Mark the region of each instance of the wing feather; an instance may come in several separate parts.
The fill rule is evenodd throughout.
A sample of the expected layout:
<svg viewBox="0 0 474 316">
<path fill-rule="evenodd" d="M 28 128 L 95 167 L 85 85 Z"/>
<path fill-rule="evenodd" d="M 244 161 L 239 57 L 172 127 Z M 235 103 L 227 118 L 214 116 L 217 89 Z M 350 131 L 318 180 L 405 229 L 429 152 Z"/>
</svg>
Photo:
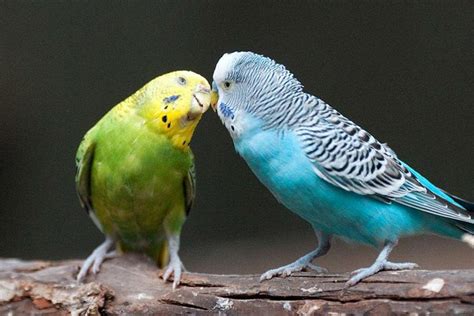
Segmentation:
<svg viewBox="0 0 474 316">
<path fill-rule="evenodd" d="M 188 172 L 183 184 L 184 190 L 185 199 L 186 215 L 190 215 L 189 214 L 194 203 L 196 190 L 196 184 L 195 177 L 196 179 L 195 169 L 194 158 L 192 161 L 192 165 Z"/>
<path fill-rule="evenodd" d="M 90 133 L 86 134 L 79 147 L 76 156 L 76 178 L 75 176 L 76 189 L 81 205 L 87 212 L 89 215 L 93 210 L 91 198 L 91 174 L 93 161 L 94 157 L 95 147 L 95 143 L 91 140 Z"/>
<path fill-rule="evenodd" d="M 294 130 L 308 159 L 313 163 L 315 173 L 324 180 L 347 191 L 369 196 L 387 202 L 393 201 L 416 209 L 440 216 L 470 223 L 474 222 L 469 213 L 462 207 L 434 193 L 423 182 L 427 179 L 420 179 L 407 168 L 405 164 L 399 160 L 394 151 L 385 144 L 381 143 L 360 127 L 343 116 L 320 99 L 318 105 L 309 111 L 305 121 Z"/>
</svg>

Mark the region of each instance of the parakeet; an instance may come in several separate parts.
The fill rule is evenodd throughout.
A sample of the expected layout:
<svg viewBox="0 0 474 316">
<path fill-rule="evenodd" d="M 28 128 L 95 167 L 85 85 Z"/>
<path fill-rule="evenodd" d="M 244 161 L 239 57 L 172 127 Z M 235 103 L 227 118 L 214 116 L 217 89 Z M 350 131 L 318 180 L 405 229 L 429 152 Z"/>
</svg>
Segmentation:
<svg viewBox="0 0 474 316">
<path fill-rule="evenodd" d="M 261 281 L 278 275 L 286 276 L 306 268 L 324 271 L 311 263 L 313 259 L 328 253 L 332 236 L 378 247 L 383 247 L 376 261 L 369 267 L 354 271 L 345 286 L 352 286 L 365 278 L 383 270 L 413 269 L 418 265 L 411 263 L 394 263 L 387 260 L 400 237 L 424 233 L 432 233 L 462 240 L 474 248 L 474 204 L 461 199 L 443 191 L 397 157 L 394 151 L 320 99 L 303 91 L 303 86 L 285 67 L 266 57 L 250 52 L 236 52 L 222 55 L 216 66 L 213 76 L 213 88 L 211 105 L 215 110 L 232 137 L 235 148 L 261 182 L 269 189 L 279 202 L 311 224 L 318 238 L 318 245 L 316 249 L 291 264 L 267 271 L 261 277 Z"/>
<path fill-rule="evenodd" d="M 81 203 L 97 226 L 106 236 L 105 242 L 98 246 L 85 261 L 77 277 L 79 281 L 84 279 L 90 267 L 93 273 L 97 273 L 103 260 L 115 255 L 114 246 L 121 251 L 130 251 L 146 253 L 161 267 L 169 263 L 163 275 L 165 281 L 173 274 L 173 289 L 179 284 L 183 265 L 178 255 L 181 228 L 192 206 L 195 195 L 195 181 L 194 158 L 189 145 L 194 131 L 203 113 L 210 107 L 210 86 L 206 79 L 195 73 L 188 71 L 175 71 L 155 78 L 135 93 L 114 107 L 93 127 L 85 135 L 78 149 L 76 157 L 76 187 Z"/>
</svg>

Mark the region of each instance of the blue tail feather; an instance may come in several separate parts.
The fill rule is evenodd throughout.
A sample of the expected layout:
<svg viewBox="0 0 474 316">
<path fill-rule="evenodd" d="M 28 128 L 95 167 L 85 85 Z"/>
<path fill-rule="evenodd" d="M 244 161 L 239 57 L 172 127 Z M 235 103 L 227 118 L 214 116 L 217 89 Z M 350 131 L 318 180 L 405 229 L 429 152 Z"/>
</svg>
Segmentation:
<svg viewBox="0 0 474 316">
<path fill-rule="evenodd" d="M 453 196 L 441 189 L 436 186 L 427 179 L 420 174 L 415 170 L 406 164 L 407 163 L 402 162 L 405 167 L 415 176 L 420 183 L 433 193 L 450 203 L 454 205 L 463 209 L 470 210 L 465 207 L 458 201 L 464 201 L 459 198 Z M 469 203 L 470 203 L 472 207 L 472 203 L 468 202 Z"/>
</svg>

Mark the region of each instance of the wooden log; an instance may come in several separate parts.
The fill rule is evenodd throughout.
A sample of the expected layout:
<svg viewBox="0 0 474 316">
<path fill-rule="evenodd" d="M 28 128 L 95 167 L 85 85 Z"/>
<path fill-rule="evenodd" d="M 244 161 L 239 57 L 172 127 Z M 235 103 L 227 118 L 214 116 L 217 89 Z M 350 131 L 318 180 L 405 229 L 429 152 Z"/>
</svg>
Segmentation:
<svg viewBox="0 0 474 316">
<path fill-rule="evenodd" d="M 183 314 L 276 315 L 365 314 L 374 315 L 415 313 L 456 314 L 474 315 L 474 270 L 461 270 L 433 271 L 419 270 L 380 273 L 344 291 L 344 284 L 349 274 L 316 274 L 308 272 L 298 273 L 288 278 L 277 278 L 259 283 L 259 275 L 215 275 L 184 272 L 181 285 L 174 292 L 169 284 L 159 278 L 159 270 L 146 258 L 136 255 L 125 255 L 105 262 L 99 275 L 89 275 L 85 283 L 76 283 L 75 278 L 81 262 L 77 260 L 59 261 L 24 261 L 13 259 L 0 259 L 0 315 L 43 314 L 51 315 L 138 314 L 162 315 Z"/>
</svg>

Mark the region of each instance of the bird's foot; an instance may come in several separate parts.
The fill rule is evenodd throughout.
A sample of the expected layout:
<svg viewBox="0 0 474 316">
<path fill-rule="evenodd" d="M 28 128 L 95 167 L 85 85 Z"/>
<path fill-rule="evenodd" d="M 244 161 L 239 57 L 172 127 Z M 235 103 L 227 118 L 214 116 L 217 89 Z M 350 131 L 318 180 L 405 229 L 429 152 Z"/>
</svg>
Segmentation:
<svg viewBox="0 0 474 316">
<path fill-rule="evenodd" d="M 100 271 L 100 267 L 104 260 L 107 259 L 116 257 L 118 255 L 115 251 L 107 252 L 109 248 L 113 245 L 113 240 L 108 239 L 96 248 L 92 253 L 84 262 L 77 276 L 77 281 L 82 282 L 86 276 L 90 268 L 92 273 L 96 274 Z"/>
<path fill-rule="evenodd" d="M 169 276 L 173 275 L 173 291 L 179 285 L 181 277 L 182 272 L 184 269 L 184 267 L 179 257 L 174 257 L 169 263 L 162 277 L 164 281 L 166 281 L 171 277 Z"/>
<path fill-rule="evenodd" d="M 327 269 L 312 264 L 308 261 L 299 259 L 299 260 L 287 265 L 274 269 L 269 270 L 262 274 L 260 278 L 260 281 L 268 280 L 276 276 L 280 276 L 285 277 L 290 276 L 293 272 L 297 272 L 308 269 L 316 271 L 318 273 L 326 273 Z"/>
<path fill-rule="evenodd" d="M 377 273 L 381 271 L 400 270 L 408 270 L 413 269 L 419 266 L 415 263 L 395 263 L 388 261 L 383 261 L 381 262 L 375 262 L 372 266 L 365 268 L 357 269 L 351 273 L 351 278 L 346 282 L 345 287 L 346 288 L 353 286 L 362 280 Z"/>
</svg>

